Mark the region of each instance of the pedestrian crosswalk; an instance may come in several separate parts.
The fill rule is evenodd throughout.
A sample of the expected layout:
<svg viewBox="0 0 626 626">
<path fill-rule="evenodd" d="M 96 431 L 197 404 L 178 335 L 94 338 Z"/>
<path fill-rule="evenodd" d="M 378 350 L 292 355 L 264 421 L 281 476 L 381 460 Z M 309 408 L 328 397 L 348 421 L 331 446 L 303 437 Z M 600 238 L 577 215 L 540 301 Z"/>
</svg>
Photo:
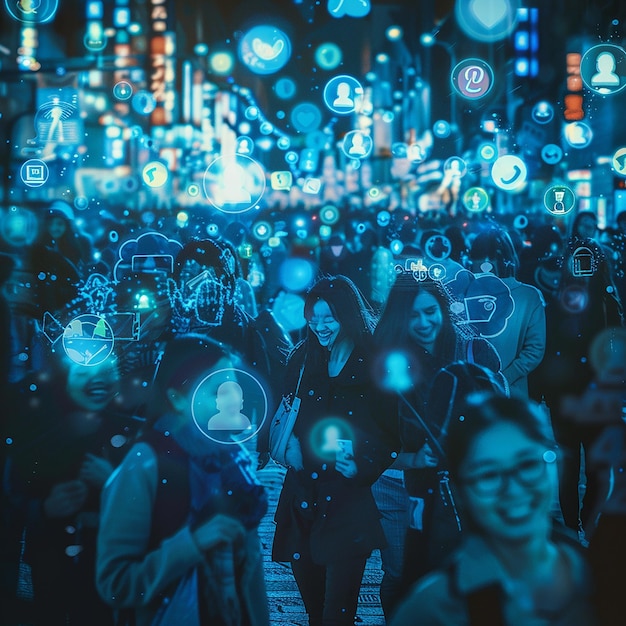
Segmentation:
<svg viewBox="0 0 626 626">
<path fill-rule="evenodd" d="M 259 530 L 263 548 L 265 576 L 270 612 L 270 623 L 291 626 L 307 626 L 308 622 L 302 601 L 288 563 L 276 563 L 271 561 L 271 549 L 275 525 L 273 519 L 285 473 L 285 469 L 271 461 L 266 467 L 258 472 L 259 479 L 267 489 L 269 500 L 268 512 L 262 521 Z M 385 623 L 379 597 L 379 587 L 382 576 L 379 554 L 376 550 L 368 560 L 362 583 L 356 622 L 357 626 L 383 626 Z"/>
</svg>

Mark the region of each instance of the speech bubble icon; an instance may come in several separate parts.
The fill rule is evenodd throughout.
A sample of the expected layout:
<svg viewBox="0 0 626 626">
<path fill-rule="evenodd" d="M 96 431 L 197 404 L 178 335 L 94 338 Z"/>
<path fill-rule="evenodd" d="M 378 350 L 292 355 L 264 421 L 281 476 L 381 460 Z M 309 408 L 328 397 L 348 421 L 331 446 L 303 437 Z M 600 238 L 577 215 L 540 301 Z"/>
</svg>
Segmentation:
<svg viewBox="0 0 626 626">
<path fill-rule="evenodd" d="M 272 190 L 288 190 L 291 188 L 293 180 L 292 173 L 289 171 L 276 171 L 271 173 L 270 178 L 270 182 Z"/>
</svg>

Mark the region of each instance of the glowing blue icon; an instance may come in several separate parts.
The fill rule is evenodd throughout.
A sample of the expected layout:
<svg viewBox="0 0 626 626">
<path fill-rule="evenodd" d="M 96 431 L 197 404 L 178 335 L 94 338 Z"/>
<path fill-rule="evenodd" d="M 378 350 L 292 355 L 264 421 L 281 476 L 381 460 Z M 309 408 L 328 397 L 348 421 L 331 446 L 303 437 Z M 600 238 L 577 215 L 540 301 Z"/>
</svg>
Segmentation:
<svg viewBox="0 0 626 626">
<path fill-rule="evenodd" d="M 239 55 L 244 64 L 254 73 L 264 75 L 275 73 L 285 66 L 291 55 L 291 42 L 285 33 L 277 28 L 267 25 L 261 25 L 250 29 L 242 38 L 239 45 Z"/>
<path fill-rule="evenodd" d="M 371 8 L 369 0 L 328 0 L 328 12 L 332 17 L 339 18 L 346 16 L 357 18 L 364 17 L 369 13 Z"/>
<path fill-rule="evenodd" d="M 321 112 L 317 106 L 308 102 L 303 102 L 295 106 L 290 115 L 291 123 L 298 132 L 309 133 L 317 130 L 321 124 L 322 118 Z"/>
<path fill-rule="evenodd" d="M 265 172 L 258 162 L 251 158 L 242 154 L 237 154 L 232 156 L 218 157 L 206 169 L 203 179 L 204 190 L 207 197 L 214 207 L 226 213 L 233 214 L 246 212 L 256 206 L 265 191 Z"/>
<path fill-rule="evenodd" d="M 151 161 L 145 165 L 142 171 L 142 179 L 147 186 L 155 188 L 163 186 L 167 181 L 169 174 L 166 166 L 162 162 L 156 161 Z"/>
<path fill-rule="evenodd" d="M 332 70 L 337 68 L 340 64 L 342 60 L 342 51 L 335 43 L 325 42 L 327 43 L 320 44 L 316 50 L 315 55 L 315 61 L 320 68 L 326 70 Z"/>
<path fill-rule="evenodd" d="M 464 176 L 467 172 L 467 164 L 462 158 L 455 156 L 448 158 L 444 163 L 443 168 L 444 172 L 451 178 L 460 178 Z"/>
<path fill-rule="evenodd" d="M 527 169 L 526 165 L 522 159 L 514 155 L 505 155 L 498 158 L 494 163 L 491 170 L 491 176 L 494 183 L 500 188 L 506 191 L 511 191 L 520 190 L 525 184 L 527 177 Z"/>
<path fill-rule="evenodd" d="M 323 97 L 327 107 L 334 113 L 341 115 L 347 115 L 354 112 L 361 107 L 364 92 L 360 82 L 351 76 L 347 75 L 340 75 L 333 78 L 326 84 Z"/>
<path fill-rule="evenodd" d="M 86 313 L 75 318 L 65 327 L 63 334 L 63 347 L 67 356 L 74 362 L 86 366 L 95 366 L 105 361 L 113 351 L 114 341 L 113 331 L 109 323 L 102 317 Z"/>
<path fill-rule="evenodd" d="M 43 161 L 39 159 L 30 159 L 23 164 L 20 169 L 20 176 L 24 184 L 30 187 L 40 187 L 48 181 L 49 171 L 47 164 Z"/>
<path fill-rule="evenodd" d="M 253 153 L 254 144 L 253 140 L 249 137 L 245 136 L 242 136 L 237 139 L 236 150 L 237 154 L 249 155 Z"/>
<path fill-rule="evenodd" d="M 132 97 L 131 104 L 134 111 L 141 115 L 149 115 L 156 107 L 157 102 L 155 96 L 150 92 L 146 90 L 140 90 Z"/>
<path fill-rule="evenodd" d="M 593 138 L 593 131 L 586 123 L 577 121 L 565 125 L 564 130 L 564 135 L 567 142 L 571 147 L 578 149 L 586 148 L 591 142 Z"/>
<path fill-rule="evenodd" d="M 519 0 L 458 0 L 455 4 L 455 14 L 458 25 L 468 36 L 479 41 L 491 42 L 503 39 L 513 32 L 518 20 L 517 10 L 520 4 Z"/>
<path fill-rule="evenodd" d="M 274 86 L 274 91 L 277 97 L 281 99 L 286 100 L 293 98 L 296 94 L 297 89 L 296 84 L 291 78 L 284 77 L 279 79 Z"/>
<path fill-rule="evenodd" d="M 347 157 L 354 159 L 364 159 L 372 152 L 373 142 L 370 136 L 361 131 L 355 131 L 357 130 L 348 132 L 345 136 L 342 145 L 342 150 Z"/>
<path fill-rule="evenodd" d="M 58 7 L 58 0 L 4 0 L 5 7 L 10 16 L 17 21 L 28 24 L 41 24 L 49 22 L 53 19 L 56 14 Z"/>
<path fill-rule="evenodd" d="M 552 106 L 549 102 L 545 101 L 540 101 L 533 106 L 532 113 L 532 117 L 535 122 L 541 124 L 547 124 L 553 119 L 554 115 L 554 110 Z"/>
<path fill-rule="evenodd" d="M 542 149 L 541 154 L 542 160 L 549 165 L 553 165 L 560 162 L 563 156 L 563 151 L 559 145 L 555 144 L 546 144 Z"/>
<path fill-rule="evenodd" d="M 133 93 L 133 89 L 131 85 L 126 81 L 120 81 L 114 85 L 113 89 L 113 93 L 114 97 L 118 100 L 123 101 L 127 100 L 131 98 Z"/>
<path fill-rule="evenodd" d="M 612 95 L 622 91 L 626 86 L 626 51 L 620 46 L 604 43 L 594 46 L 586 51 L 581 60 L 580 71 L 583 82 L 587 88 L 594 92 L 604 95 Z"/>
<path fill-rule="evenodd" d="M 451 133 L 451 129 L 450 125 L 447 121 L 443 120 L 437 120 L 433 125 L 433 133 L 436 137 L 441 138 L 445 138 L 449 137 Z"/>
<path fill-rule="evenodd" d="M 478 150 L 478 154 L 481 159 L 486 162 L 492 162 L 496 160 L 497 156 L 497 152 L 496 148 L 493 144 L 489 143 L 484 143 L 479 146 Z"/>
</svg>

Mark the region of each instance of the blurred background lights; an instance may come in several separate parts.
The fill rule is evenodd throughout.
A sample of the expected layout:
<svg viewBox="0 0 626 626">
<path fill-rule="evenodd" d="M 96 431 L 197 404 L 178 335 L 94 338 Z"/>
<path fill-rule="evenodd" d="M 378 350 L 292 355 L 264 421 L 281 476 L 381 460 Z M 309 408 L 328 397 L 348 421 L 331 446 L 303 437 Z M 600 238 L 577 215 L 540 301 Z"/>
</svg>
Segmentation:
<svg viewBox="0 0 626 626">
<path fill-rule="evenodd" d="M 388 40 L 392 41 L 396 41 L 400 40 L 403 36 L 403 30 L 400 26 L 396 25 L 391 25 L 393 26 L 388 27 L 385 34 Z"/>
<path fill-rule="evenodd" d="M 234 66 L 234 58 L 232 54 L 224 51 L 220 51 L 210 55 L 209 64 L 213 72 L 220 75 L 225 75 L 230 74 Z"/>
</svg>

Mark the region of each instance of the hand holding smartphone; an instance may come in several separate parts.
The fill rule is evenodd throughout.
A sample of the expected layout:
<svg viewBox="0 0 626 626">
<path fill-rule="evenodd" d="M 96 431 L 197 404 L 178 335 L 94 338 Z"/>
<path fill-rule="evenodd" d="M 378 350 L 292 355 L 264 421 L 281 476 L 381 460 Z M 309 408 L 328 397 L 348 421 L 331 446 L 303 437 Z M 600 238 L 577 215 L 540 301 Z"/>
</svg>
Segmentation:
<svg viewBox="0 0 626 626">
<path fill-rule="evenodd" d="M 335 469 L 340 473 L 347 478 L 353 478 L 357 473 L 357 467 L 354 458 L 353 442 L 350 440 L 337 439 L 337 443 L 336 460 Z"/>
</svg>

